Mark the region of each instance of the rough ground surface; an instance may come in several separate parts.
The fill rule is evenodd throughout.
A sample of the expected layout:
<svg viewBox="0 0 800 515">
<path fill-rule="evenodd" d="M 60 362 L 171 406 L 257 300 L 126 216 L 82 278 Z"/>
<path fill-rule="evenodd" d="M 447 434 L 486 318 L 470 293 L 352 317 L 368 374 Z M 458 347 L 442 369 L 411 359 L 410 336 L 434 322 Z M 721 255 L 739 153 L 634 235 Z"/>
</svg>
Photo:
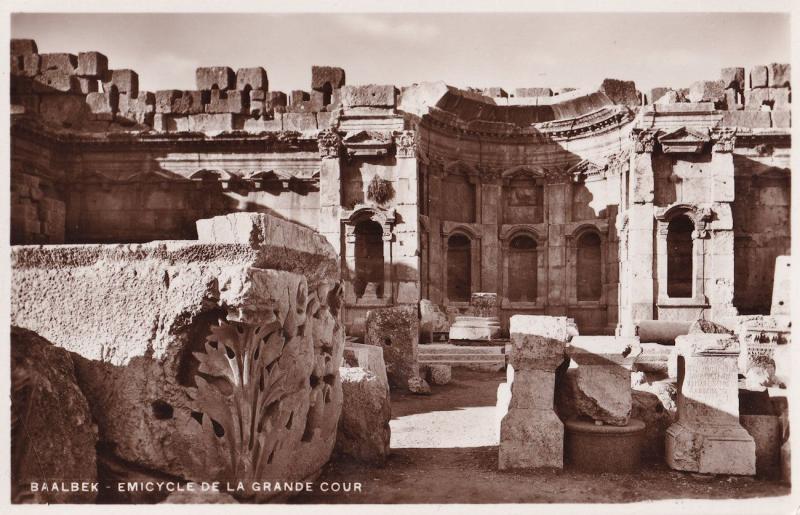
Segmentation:
<svg viewBox="0 0 800 515">
<path fill-rule="evenodd" d="M 641 501 L 669 501 L 675 499 L 748 499 L 761 512 L 788 513 L 789 499 L 773 497 L 789 495 L 789 487 L 773 482 L 734 476 L 708 476 L 672 471 L 664 464 L 649 465 L 635 475 L 581 473 L 573 471 L 501 472 L 497 470 L 498 450 L 496 444 L 485 441 L 493 434 L 494 420 L 492 413 L 497 387 L 505 375 L 454 369 L 452 381 L 449 385 L 432 387 L 433 395 L 426 397 L 392 393 L 392 450 L 385 467 L 369 467 L 344 459 L 330 462 L 317 482 L 362 482 L 362 493 L 325 493 L 316 488 L 314 492 L 301 494 L 289 501 L 295 503 L 496 503 L 627 503 Z M 747 513 L 748 507 L 732 504 L 730 513 Z M 457 427 L 446 427 L 456 417 L 464 417 Z M 417 448 L 407 447 L 413 442 Z"/>
</svg>

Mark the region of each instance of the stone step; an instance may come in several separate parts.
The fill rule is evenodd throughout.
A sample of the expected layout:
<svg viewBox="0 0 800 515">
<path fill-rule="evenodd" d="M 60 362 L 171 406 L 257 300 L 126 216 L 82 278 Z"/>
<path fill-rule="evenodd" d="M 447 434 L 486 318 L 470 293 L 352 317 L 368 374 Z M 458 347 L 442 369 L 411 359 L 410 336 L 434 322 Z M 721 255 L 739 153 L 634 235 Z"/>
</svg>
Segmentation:
<svg viewBox="0 0 800 515">
<path fill-rule="evenodd" d="M 480 371 L 502 371 L 505 367 L 505 360 L 481 361 L 463 361 L 441 360 L 420 360 L 419 364 L 422 366 L 427 365 L 448 365 L 454 368 L 462 368 Z"/>
<path fill-rule="evenodd" d="M 473 354 L 428 354 L 426 355 L 420 355 L 418 361 L 421 362 L 428 362 L 432 360 L 443 360 L 457 362 L 505 362 L 505 355 L 499 355 Z"/>
<path fill-rule="evenodd" d="M 450 344 L 423 344 L 425 345 L 418 345 L 419 355 L 428 354 L 487 354 L 492 355 L 503 354 L 504 348 L 500 346 L 458 346 Z"/>
</svg>

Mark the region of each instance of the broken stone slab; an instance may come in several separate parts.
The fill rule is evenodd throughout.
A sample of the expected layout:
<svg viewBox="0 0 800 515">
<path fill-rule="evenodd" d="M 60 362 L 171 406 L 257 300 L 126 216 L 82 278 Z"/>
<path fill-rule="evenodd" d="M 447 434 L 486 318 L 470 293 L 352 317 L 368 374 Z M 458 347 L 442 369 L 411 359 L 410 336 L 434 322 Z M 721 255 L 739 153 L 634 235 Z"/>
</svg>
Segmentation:
<svg viewBox="0 0 800 515">
<path fill-rule="evenodd" d="M 224 66 L 216 67 L 201 67 L 197 68 L 195 73 L 197 90 L 210 90 L 217 89 L 225 91 L 235 89 L 236 85 L 236 75 L 230 67 Z"/>
<path fill-rule="evenodd" d="M 46 247 L 17 247 L 13 248 L 12 322 L 48 336 L 57 346 L 74 352 L 78 379 L 98 425 L 102 445 L 132 465 L 193 481 L 275 479 L 295 481 L 317 474 L 332 452 L 342 403 L 339 371 L 344 343 L 338 266 L 324 278 L 328 284 L 309 289 L 304 270 L 315 261 L 301 262 L 296 255 L 290 271 L 267 268 L 270 258 L 248 244 L 171 241 L 137 245 L 73 245 Z M 251 363 L 267 387 L 232 381 L 231 375 L 241 377 L 240 363 Z M 236 435 L 236 428 L 246 428 L 242 438 L 259 440 L 259 447 L 231 447 L 218 434 Z M 264 425 L 255 432 L 247 417 L 259 406 L 267 408 Z M 228 351 L 242 358 L 231 363 Z M 242 497 L 258 497 L 254 492 L 244 492 Z M 250 465 L 261 463 L 259 473 Z M 314 232 L 298 225 L 301 231 Z"/>
<path fill-rule="evenodd" d="M 768 76 L 768 70 L 767 66 L 762 65 L 758 65 L 751 68 L 750 73 L 750 88 L 753 89 L 760 88 L 764 88 L 769 85 Z"/>
<path fill-rule="evenodd" d="M 787 63 L 770 63 L 768 66 L 768 84 L 770 87 L 783 88 L 787 88 L 791 86 L 791 64 Z"/>
<path fill-rule="evenodd" d="M 16 503 L 87 503 L 95 501 L 96 492 L 31 492 L 30 483 L 46 483 L 66 481 L 97 482 L 96 452 L 98 433 L 86 398 L 78 385 L 73 360 L 69 352 L 57 347 L 32 331 L 11 326 L 11 502 Z"/>
<path fill-rule="evenodd" d="M 725 92 L 725 83 L 721 80 L 716 81 L 697 81 L 691 84 L 689 90 L 688 98 L 690 102 L 713 102 L 715 103 L 724 101 L 726 99 Z"/>
<path fill-rule="evenodd" d="M 365 344 L 382 347 L 389 383 L 392 388 L 410 388 L 410 381 L 419 376 L 418 340 L 419 328 L 419 314 L 416 306 L 397 306 L 370 310 L 367 314 L 366 321 Z"/>
<path fill-rule="evenodd" d="M 348 456 L 360 461 L 381 465 L 385 462 L 390 450 L 390 426 L 391 410 L 388 386 L 374 374 L 361 368 L 342 367 L 339 372 L 342 379 L 343 406 L 336 439 L 335 453 Z"/>
<path fill-rule="evenodd" d="M 312 68 L 312 72 L 311 89 L 322 92 L 326 87 L 330 87 L 331 90 L 340 88 L 345 85 L 345 72 L 342 68 L 327 66 L 318 66 L 314 65 Z"/>
<path fill-rule="evenodd" d="M 343 360 L 348 366 L 361 368 L 369 372 L 374 374 L 389 388 L 388 378 L 386 372 L 386 368 L 382 348 L 376 346 L 356 343 L 348 341 L 344 349 Z"/>
<path fill-rule="evenodd" d="M 666 445 L 666 462 L 672 469 L 713 474 L 755 475 L 755 441 L 739 423 L 738 377 L 737 362 L 739 347 L 736 337 L 722 334 L 692 334 L 678 337 L 676 343 L 678 355 L 678 421 L 667 430 Z"/>
<path fill-rule="evenodd" d="M 269 90 L 269 84 L 266 70 L 262 67 L 253 67 L 249 68 L 239 68 L 236 72 L 236 90 L 243 91 L 248 87 L 252 90 L 267 91 Z"/>
<path fill-rule="evenodd" d="M 104 78 L 108 70 L 108 57 L 99 52 L 91 51 L 93 52 L 79 52 L 77 59 L 77 75 L 87 78 L 97 79 L 99 80 Z"/>
<path fill-rule="evenodd" d="M 513 315 L 510 320 L 511 349 L 509 363 L 515 370 L 530 369 L 555 370 L 565 359 L 565 345 L 573 336 L 577 335 L 577 328 L 572 320 L 566 317 L 559 317 L 528 315 Z"/>
<path fill-rule="evenodd" d="M 575 386 L 575 404 L 579 413 L 598 422 L 618 426 L 624 426 L 630 421 L 631 407 L 631 366 L 642 351 L 637 337 L 593 336 L 574 336 L 567 347 L 567 353 L 577 364 L 577 380 Z"/>
<path fill-rule="evenodd" d="M 733 334 L 733 331 L 721 324 L 715 323 L 715 322 L 703 319 L 699 319 L 691 323 L 687 334 Z"/>
<path fill-rule="evenodd" d="M 741 91 L 745 89 L 745 69 L 742 67 L 727 67 L 721 69 L 720 78 L 725 89 L 734 89 L 738 91 Z"/>
<path fill-rule="evenodd" d="M 392 85 L 374 85 L 354 86 L 346 85 L 341 88 L 341 99 L 342 103 L 345 108 L 352 107 L 394 107 L 396 103 L 397 89 Z"/>
</svg>

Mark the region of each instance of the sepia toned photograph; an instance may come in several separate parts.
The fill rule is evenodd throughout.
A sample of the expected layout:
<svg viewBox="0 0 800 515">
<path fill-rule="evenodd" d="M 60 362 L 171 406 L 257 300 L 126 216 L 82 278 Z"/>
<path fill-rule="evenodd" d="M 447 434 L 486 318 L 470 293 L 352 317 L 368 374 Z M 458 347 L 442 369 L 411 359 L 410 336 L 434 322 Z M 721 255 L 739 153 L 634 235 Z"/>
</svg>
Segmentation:
<svg viewBox="0 0 800 515">
<path fill-rule="evenodd" d="M 8 309 L 6 503 L 10 511 L 32 504 L 81 514 L 83 505 L 230 505 L 268 504 L 315 513 L 346 504 L 377 514 L 391 506 L 427 513 L 460 505 L 464 512 L 588 513 L 795 514 L 800 506 L 792 494 L 790 420 L 796 409 L 792 388 L 792 20 L 790 3 L 750 11 L 597 11 L 528 7 L 491 11 L 388 7 L 388 12 L 335 10 L 321 3 L 304 11 L 232 4 L 228 12 L 129 12 L 114 2 L 103 12 L 58 12 L 17 3 L 9 10 L 8 131 L 3 189 L 8 265 L 3 295 Z"/>
</svg>

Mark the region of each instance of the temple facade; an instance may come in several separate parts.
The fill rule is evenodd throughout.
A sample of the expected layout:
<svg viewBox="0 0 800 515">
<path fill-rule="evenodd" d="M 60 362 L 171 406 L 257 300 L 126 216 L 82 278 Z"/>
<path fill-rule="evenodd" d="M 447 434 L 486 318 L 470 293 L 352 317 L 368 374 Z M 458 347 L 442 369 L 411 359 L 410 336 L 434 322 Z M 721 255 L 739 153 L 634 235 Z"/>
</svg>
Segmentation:
<svg viewBox="0 0 800 515">
<path fill-rule="evenodd" d="M 345 319 L 350 334 L 362 333 L 367 310 L 430 300 L 451 318 L 468 310 L 472 292 L 497 293 L 501 323 L 506 330 L 511 314 L 565 315 L 575 319 L 581 334 L 633 334 L 642 320 L 694 320 L 769 313 L 776 256 L 790 254 L 790 66 L 775 63 L 750 69 L 725 68 L 718 79 L 640 93 L 633 82 L 607 79 L 591 90 L 521 88 L 510 94 L 499 88 L 461 89 L 439 83 L 351 86 L 341 68 L 313 66 L 310 91 L 272 92 L 264 68 L 198 68 L 196 90 L 141 91 L 135 71 L 112 69 L 101 52 L 41 54 L 32 40 L 11 41 L 11 244 L 108 243 L 134 244 L 157 240 L 196 239 L 196 220 L 239 211 L 270 213 L 317 230 L 338 249 L 345 286 Z"/>
</svg>

